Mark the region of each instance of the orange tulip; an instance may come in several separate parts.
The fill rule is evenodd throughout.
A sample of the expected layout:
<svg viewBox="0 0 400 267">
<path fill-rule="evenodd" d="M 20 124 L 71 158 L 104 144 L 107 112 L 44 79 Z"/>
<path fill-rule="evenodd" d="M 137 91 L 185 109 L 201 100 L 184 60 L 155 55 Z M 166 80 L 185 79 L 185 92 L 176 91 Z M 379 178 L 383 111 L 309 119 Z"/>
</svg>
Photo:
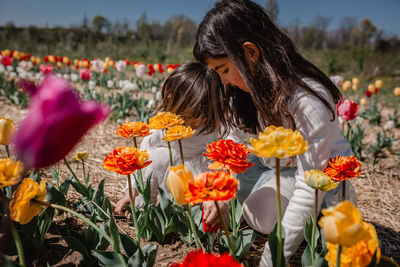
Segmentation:
<svg viewBox="0 0 400 267">
<path fill-rule="evenodd" d="M 155 129 L 164 129 L 172 127 L 177 125 L 181 125 L 184 124 L 184 120 L 179 117 L 178 115 L 168 112 L 158 112 L 157 115 L 149 119 L 149 124 L 150 128 Z"/>
<path fill-rule="evenodd" d="M 357 177 L 362 173 L 360 169 L 361 169 L 361 164 L 355 156 L 337 156 L 335 157 L 330 159 L 328 163 L 328 165 L 323 171 L 328 174 L 331 178 L 332 180 L 337 181 L 342 181 L 351 178 Z"/>
<path fill-rule="evenodd" d="M 118 135 L 126 138 L 131 137 L 142 137 L 150 135 L 151 133 L 149 130 L 149 126 L 147 123 L 138 121 L 140 122 L 126 122 L 119 126 L 117 132 L 116 132 Z"/>
<path fill-rule="evenodd" d="M 169 141 L 169 142 L 182 139 L 191 137 L 196 131 L 197 130 L 193 130 L 190 126 L 186 127 L 182 125 L 176 125 L 178 126 L 174 126 L 166 130 L 165 135 L 165 137 L 161 138 L 165 141 Z"/>
<path fill-rule="evenodd" d="M 47 192 L 46 187 L 46 183 L 45 179 L 41 179 L 40 185 L 31 178 L 25 178 L 22 182 L 18 189 L 14 193 L 12 199 L 10 203 L 10 215 L 11 219 L 21 224 L 25 224 L 29 223 L 32 219 L 40 213 L 44 207 L 41 205 L 31 200 L 36 199 L 42 201 L 45 199 Z"/>
<path fill-rule="evenodd" d="M 2 188 L 10 185 L 14 185 L 19 182 L 21 174 L 23 170 L 23 166 L 21 162 L 19 161 L 18 160 L 15 164 L 11 158 L 6 158 L 8 159 L 0 159 L 0 190 Z"/>
<path fill-rule="evenodd" d="M 230 173 L 221 170 L 217 172 L 206 172 L 198 175 L 194 178 L 194 182 L 189 184 L 188 190 L 185 194 L 185 201 L 188 203 L 195 204 L 206 201 L 216 201 L 229 200 L 235 197 L 237 189 L 238 184 L 238 180 L 233 177 Z"/>
<path fill-rule="evenodd" d="M 149 157 L 148 153 L 146 151 L 142 151 L 134 147 L 119 147 L 114 149 L 105 159 L 102 166 L 104 169 L 115 172 L 125 175 L 129 175 L 135 172 L 136 170 L 141 169 L 149 165 L 153 161 L 148 161 Z"/>
<path fill-rule="evenodd" d="M 244 144 L 238 144 L 231 140 L 219 140 L 210 144 L 207 144 L 206 149 L 207 153 L 202 153 L 210 160 L 216 160 L 211 164 L 209 165 L 209 169 L 215 170 L 220 169 L 226 169 L 236 174 L 239 173 L 243 173 L 250 167 L 254 165 L 254 163 L 249 163 L 248 159 L 250 151 L 246 148 Z"/>
</svg>

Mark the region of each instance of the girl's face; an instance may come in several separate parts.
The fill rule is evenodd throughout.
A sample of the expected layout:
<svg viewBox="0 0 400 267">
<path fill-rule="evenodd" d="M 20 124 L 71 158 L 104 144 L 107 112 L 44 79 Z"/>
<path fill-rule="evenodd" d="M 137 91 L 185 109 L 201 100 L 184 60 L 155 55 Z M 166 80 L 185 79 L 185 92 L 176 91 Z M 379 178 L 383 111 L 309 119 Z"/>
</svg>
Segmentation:
<svg viewBox="0 0 400 267">
<path fill-rule="evenodd" d="M 236 86 L 246 92 L 249 92 L 249 90 L 232 60 L 227 57 L 222 57 L 224 58 L 209 58 L 207 61 L 208 66 L 219 74 L 221 80 L 224 85 Z"/>
</svg>

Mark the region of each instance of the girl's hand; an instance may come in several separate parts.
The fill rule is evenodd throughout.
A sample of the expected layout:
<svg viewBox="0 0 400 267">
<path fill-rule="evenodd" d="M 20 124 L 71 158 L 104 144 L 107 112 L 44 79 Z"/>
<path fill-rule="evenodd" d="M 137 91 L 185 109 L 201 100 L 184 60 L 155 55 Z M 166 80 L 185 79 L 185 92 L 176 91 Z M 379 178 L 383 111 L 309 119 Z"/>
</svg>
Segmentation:
<svg viewBox="0 0 400 267">
<path fill-rule="evenodd" d="M 216 225 L 221 223 L 221 219 L 218 215 L 218 212 L 216 207 L 214 201 L 206 201 L 208 202 L 203 202 L 201 208 L 204 212 L 204 216 L 203 217 L 205 221 L 205 223 L 211 227 L 211 228 L 215 226 Z M 221 211 L 223 217 L 225 218 L 226 215 L 228 210 L 228 204 L 223 201 L 217 201 L 217 203 Z"/>
<path fill-rule="evenodd" d="M 129 214 L 129 212 L 123 207 L 128 204 L 129 206 L 130 201 L 129 190 L 127 190 L 124 197 L 117 202 L 115 209 L 115 213 L 119 214 L 119 215 L 123 216 L 123 215 L 127 217 Z M 132 194 L 134 199 L 136 197 L 138 193 L 136 189 L 132 189 Z"/>
</svg>

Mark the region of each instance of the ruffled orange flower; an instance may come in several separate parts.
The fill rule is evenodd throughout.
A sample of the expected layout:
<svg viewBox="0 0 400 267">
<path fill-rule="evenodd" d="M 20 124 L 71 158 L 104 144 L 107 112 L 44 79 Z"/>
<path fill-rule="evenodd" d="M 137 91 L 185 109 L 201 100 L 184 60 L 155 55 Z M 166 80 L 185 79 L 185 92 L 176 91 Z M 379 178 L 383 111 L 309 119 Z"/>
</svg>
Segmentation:
<svg viewBox="0 0 400 267">
<path fill-rule="evenodd" d="M 206 172 L 198 175 L 194 178 L 194 182 L 189 184 L 188 190 L 185 194 L 185 201 L 188 203 L 195 204 L 206 201 L 218 201 L 229 200 L 235 197 L 237 189 L 238 184 L 238 180 L 233 177 L 229 172 L 223 171 L 222 170 L 217 172 Z"/>
<path fill-rule="evenodd" d="M 134 147 L 119 147 L 114 149 L 105 159 L 102 166 L 105 169 L 111 171 L 116 172 L 123 175 L 129 175 L 135 172 L 136 170 L 141 169 L 149 165 L 153 161 L 148 161 L 149 157 L 148 153 L 146 151 L 142 151 Z"/>
<path fill-rule="evenodd" d="M 0 189 L 7 186 L 12 185 L 14 185 L 19 182 L 23 168 L 22 162 L 18 161 L 15 164 L 11 158 L 6 158 L 8 159 L 0 159 Z"/>
<path fill-rule="evenodd" d="M 45 199 L 47 192 L 46 187 L 46 183 L 45 179 L 41 179 L 40 185 L 31 178 L 25 178 L 21 183 L 17 190 L 13 194 L 12 199 L 10 203 L 10 215 L 11 219 L 22 224 L 26 224 L 29 222 L 43 210 L 44 206 L 34 202 L 33 199 L 36 199 L 42 201 Z"/>
<path fill-rule="evenodd" d="M 181 125 L 184 124 L 184 120 L 179 117 L 178 115 L 168 112 L 158 112 L 157 115 L 149 119 L 149 124 L 150 128 L 155 129 L 160 129 L 158 130 L 169 128 L 177 125 Z"/>
<path fill-rule="evenodd" d="M 361 240 L 354 245 L 350 247 L 342 247 L 342 251 L 340 257 L 340 266 L 347 267 L 361 267 L 368 266 L 370 263 L 376 250 L 377 250 L 376 257 L 378 264 L 380 260 L 381 252 L 379 246 L 379 242 L 376 231 L 373 225 L 369 223 L 363 222 L 363 228 L 365 228 L 368 233 L 368 235 L 365 239 Z M 328 253 L 324 256 L 328 263 L 330 267 L 336 266 L 337 256 L 338 244 L 334 244 L 329 242 L 326 242 Z"/>
<path fill-rule="evenodd" d="M 144 137 L 150 135 L 151 133 L 149 129 L 149 125 L 147 123 L 139 121 L 140 122 L 126 122 L 119 126 L 117 132 L 116 132 L 118 135 L 126 138 L 131 137 Z"/>
<path fill-rule="evenodd" d="M 210 144 L 207 144 L 206 149 L 207 153 L 202 154 L 210 160 L 215 160 L 213 163 L 209 165 L 209 169 L 215 170 L 220 169 L 226 169 L 236 174 L 239 173 L 243 173 L 250 167 L 255 164 L 248 162 L 248 159 L 250 151 L 246 148 L 244 144 L 239 144 L 231 140 L 219 140 Z"/>
<path fill-rule="evenodd" d="M 342 181 L 351 178 L 357 177 L 362 173 L 360 169 L 361 169 L 361 164 L 355 156 L 337 156 L 335 157 L 330 159 L 328 163 L 328 165 L 323 171 L 328 174 L 331 178 L 333 180 L 338 181 Z"/>
<path fill-rule="evenodd" d="M 193 129 L 190 126 L 186 127 L 182 125 L 176 125 L 178 126 L 174 126 L 166 130 L 165 135 L 165 137 L 161 138 L 165 141 L 169 141 L 169 142 L 182 139 L 191 137 L 197 131 Z"/>
</svg>

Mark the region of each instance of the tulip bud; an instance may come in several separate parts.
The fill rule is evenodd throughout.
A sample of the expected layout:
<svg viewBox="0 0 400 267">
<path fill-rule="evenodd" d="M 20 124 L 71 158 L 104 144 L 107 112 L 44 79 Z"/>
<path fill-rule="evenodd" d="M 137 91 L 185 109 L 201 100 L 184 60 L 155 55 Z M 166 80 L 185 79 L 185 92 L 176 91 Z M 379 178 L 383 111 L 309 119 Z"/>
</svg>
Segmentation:
<svg viewBox="0 0 400 267">
<path fill-rule="evenodd" d="M 13 136 L 15 131 L 15 127 L 13 121 L 10 119 L 2 117 L 0 117 L 0 144 L 8 146 Z"/>
<path fill-rule="evenodd" d="M 353 78 L 352 81 L 353 85 L 356 85 L 356 87 L 359 83 L 359 79 L 357 78 Z"/>
<path fill-rule="evenodd" d="M 400 96 L 400 87 L 396 87 L 394 90 L 394 95 L 396 96 Z"/>
<path fill-rule="evenodd" d="M 352 85 L 352 90 L 355 91 L 357 90 L 357 85 L 355 84 Z"/>
<path fill-rule="evenodd" d="M 366 106 L 367 104 L 367 100 L 365 98 L 361 98 L 360 101 L 360 105 L 362 106 Z"/>
<path fill-rule="evenodd" d="M 318 170 L 311 170 L 305 172 L 305 178 L 306 184 L 315 189 L 324 191 L 326 192 L 331 190 L 335 188 L 339 185 L 339 182 L 333 182 L 330 177 L 330 176 L 323 172 Z"/>
<path fill-rule="evenodd" d="M 185 193 L 188 189 L 189 182 L 193 182 L 193 176 L 189 169 L 185 167 L 185 166 L 181 164 L 182 165 L 169 167 L 169 172 L 167 178 L 167 187 L 174 197 L 175 200 L 178 204 L 183 205 L 187 203 L 184 201 L 185 195 Z"/>
<path fill-rule="evenodd" d="M 351 86 L 351 82 L 347 80 L 343 83 L 342 89 L 344 90 L 342 91 L 347 91 Z"/>
<path fill-rule="evenodd" d="M 87 152 L 78 152 L 73 158 L 74 160 L 79 161 L 83 160 L 88 158 L 89 153 Z"/>
<path fill-rule="evenodd" d="M 381 89 L 383 85 L 383 84 L 382 80 L 376 80 L 375 83 L 375 87 L 379 89 Z"/>
<path fill-rule="evenodd" d="M 56 60 L 54 56 L 53 55 L 49 55 L 48 59 L 50 63 L 55 63 Z"/>
<path fill-rule="evenodd" d="M 368 90 L 370 93 L 374 93 L 375 89 L 375 85 L 373 84 L 369 84 L 368 86 Z"/>
</svg>

